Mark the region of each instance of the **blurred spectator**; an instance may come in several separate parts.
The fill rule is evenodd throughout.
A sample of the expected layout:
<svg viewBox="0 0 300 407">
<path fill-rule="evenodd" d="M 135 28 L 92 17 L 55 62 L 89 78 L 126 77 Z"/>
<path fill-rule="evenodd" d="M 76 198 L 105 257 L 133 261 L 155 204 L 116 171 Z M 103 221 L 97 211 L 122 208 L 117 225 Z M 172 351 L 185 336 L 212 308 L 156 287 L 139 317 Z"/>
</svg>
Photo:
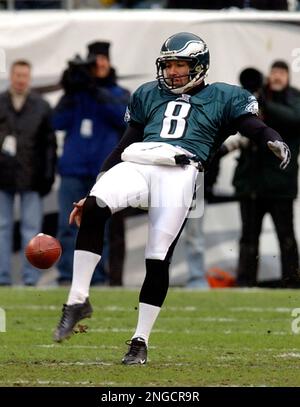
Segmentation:
<svg viewBox="0 0 300 407">
<path fill-rule="evenodd" d="M 196 2 L 193 0 L 167 0 L 166 7 L 166 8 L 175 9 L 221 9 L 225 7 L 226 7 L 227 1 L 225 0 L 200 0 Z"/>
<path fill-rule="evenodd" d="M 10 87 L 7 91 L 0 94 L 0 121 L 1 125 L 0 140 L 0 285 L 8 285 L 12 284 L 11 275 L 11 261 L 13 242 L 14 217 L 13 216 L 14 202 L 16 195 L 20 195 L 20 225 L 22 254 L 26 245 L 32 237 L 41 232 L 42 218 L 42 197 L 49 192 L 54 181 L 56 154 L 56 142 L 54 132 L 50 125 L 51 113 L 48 103 L 39 96 L 30 90 L 31 72 L 31 65 L 28 61 L 19 60 L 12 64 L 10 75 Z M 28 263 L 23 254 L 22 273 L 22 278 L 25 285 L 36 285 L 39 277 L 39 271 Z"/>
<path fill-rule="evenodd" d="M 283 61 L 275 61 L 272 65 L 266 86 L 260 86 L 260 80 L 261 74 L 253 69 L 249 69 L 241 74 L 240 79 L 242 84 L 256 95 L 260 105 L 262 118 L 267 125 L 278 131 L 291 150 L 291 162 L 285 170 L 278 169 L 278 160 L 265 149 L 251 142 L 247 143 L 241 150 L 233 181 L 237 194 L 240 199 L 240 206 L 242 225 L 239 259 L 237 273 L 237 284 L 241 286 L 255 286 L 257 282 L 257 274 L 259 254 L 259 239 L 261 232 L 263 219 L 266 213 L 270 214 L 274 223 L 281 250 L 282 282 L 282 287 L 299 287 L 299 263 L 297 242 L 295 238 L 293 220 L 293 204 L 297 195 L 298 181 L 298 157 L 300 141 L 300 92 L 289 85 L 289 66 Z M 257 81 L 255 86 L 255 76 Z"/>
<path fill-rule="evenodd" d="M 77 229 L 75 225 L 70 226 L 68 222 L 73 203 L 89 192 L 96 179 L 104 160 L 117 144 L 125 128 L 124 116 L 130 93 L 116 84 L 116 73 L 110 63 L 109 52 L 110 43 L 106 42 L 95 42 L 88 45 L 88 54 L 87 59 L 83 60 L 78 56 L 70 62 L 62 77 L 62 84 L 65 92 L 54 111 L 53 121 L 55 129 L 66 131 L 63 153 L 59 161 L 58 171 L 61 177 L 61 183 L 59 191 L 59 218 L 58 237 L 63 247 L 63 253 L 58 264 L 59 276 L 58 280 L 60 284 L 70 283 L 72 279 L 73 255 Z M 109 261 L 109 276 L 111 285 L 122 285 L 122 274 L 125 248 L 124 237 L 124 223 L 122 214 L 119 213 L 112 217 L 108 233 L 110 242 Z M 96 269 L 91 283 L 95 284 L 104 282 L 103 269 Z"/>
<path fill-rule="evenodd" d="M 288 1 L 286 0 L 230 0 L 226 2 L 228 3 L 227 7 L 249 8 L 253 8 L 259 10 L 288 10 Z"/>
<path fill-rule="evenodd" d="M 162 8 L 164 5 L 164 0 L 100 0 L 103 5 L 106 5 L 107 3 L 111 6 L 116 6 L 120 8 L 133 9 L 143 9 L 158 8 Z"/>
<path fill-rule="evenodd" d="M 183 232 L 184 243 L 185 243 L 186 256 L 188 267 L 188 277 L 186 287 L 191 288 L 208 288 L 208 284 L 205 275 L 205 260 L 204 256 L 205 250 L 205 239 L 203 227 L 204 220 L 204 214 L 200 218 L 188 218 L 185 226 Z M 201 205 L 203 202 L 203 197 L 199 197 L 197 205 Z"/>
<path fill-rule="evenodd" d="M 33 0 L 35 1 L 29 0 L 15 0 L 15 9 L 19 10 L 26 9 L 32 9 L 30 10 L 39 9 L 58 9 L 62 8 L 63 4 L 63 1 L 59 0 Z"/>
<path fill-rule="evenodd" d="M 262 10 L 288 10 L 288 0 L 200 0 L 196 2 L 193 0 L 167 0 L 166 8 L 181 9 L 220 9 L 233 7 L 242 8 L 252 8 Z"/>
<path fill-rule="evenodd" d="M 192 217 L 188 218 L 185 226 L 183 232 L 188 268 L 188 277 L 186 285 L 189 288 L 208 288 L 208 283 L 206 278 L 205 259 L 205 249 L 204 220 L 204 214 L 200 217 Z M 214 195 L 213 188 L 218 176 L 220 161 L 222 157 L 232 150 L 224 143 L 221 147 L 208 163 L 204 178 L 204 187 L 202 193 L 204 192 L 205 205 L 210 202 L 219 199 Z M 201 190 L 199 189 L 196 195 L 196 203 L 199 209 L 203 202 L 203 196 L 201 196 Z"/>
<path fill-rule="evenodd" d="M 13 5 L 15 10 L 25 10 L 44 9 L 61 9 L 64 5 L 64 0 L 15 0 Z M 8 9 L 9 7 L 9 1 L 7 0 L 1 0 L 0 3 L 0 8 L 4 9 Z"/>
</svg>

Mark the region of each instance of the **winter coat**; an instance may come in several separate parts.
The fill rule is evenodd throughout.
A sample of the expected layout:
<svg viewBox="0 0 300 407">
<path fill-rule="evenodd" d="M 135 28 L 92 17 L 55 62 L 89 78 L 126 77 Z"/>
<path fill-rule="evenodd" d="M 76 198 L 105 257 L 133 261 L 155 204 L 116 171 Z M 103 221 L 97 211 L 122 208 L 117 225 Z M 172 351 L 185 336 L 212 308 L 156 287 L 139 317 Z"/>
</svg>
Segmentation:
<svg viewBox="0 0 300 407">
<path fill-rule="evenodd" d="M 296 198 L 298 189 L 298 157 L 300 141 L 300 92 L 292 87 L 288 87 L 284 92 L 270 92 L 268 88 L 264 88 L 260 97 L 260 104 L 264 122 L 270 127 L 277 131 L 288 145 L 291 151 L 291 162 L 284 171 L 279 168 L 280 160 L 266 147 L 259 146 L 251 142 L 248 148 L 242 149 L 234 175 L 233 184 L 239 197 L 246 197 L 283 198 L 287 198 L 292 199 Z"/>
<path fill-rule="evenodd" d="M 107 80 L 97 81 L 91 86 L 87 86 L 86 89 L 79 89 L 74 87 L 75 91 L 67 91 L 62 97 L 54 110 L 52 123 L 56 130 L 65 130 L 64 146 L 62 155 L 59 160 L 58 171 L 61 176 L 92 177 L 96 178 L 103 163 L 106 158 L 116 146 L 125 129 L 124 115 L 129 98 L 129 92 L 115 83 L 114 76 Z"/>
<path fill-rule="evenodd" d="M 36 93 L 32 92 L 29 93 L 23 106 L 20 111 L 16 111 L 12 103 L 10 92 L 8 91 L 0 94 L 0 189 L 4 190 L 23 191 L 38 191 L 42 196 L 49 192 L 54 181 L 56 160 L 56 139 L 54 131 L 51 125 L 51 110 L 49 104 Z M 7 136 L 12 136 L 16 142 L 16 149 L 15 154 L 6 149 Z"/>
</svg>

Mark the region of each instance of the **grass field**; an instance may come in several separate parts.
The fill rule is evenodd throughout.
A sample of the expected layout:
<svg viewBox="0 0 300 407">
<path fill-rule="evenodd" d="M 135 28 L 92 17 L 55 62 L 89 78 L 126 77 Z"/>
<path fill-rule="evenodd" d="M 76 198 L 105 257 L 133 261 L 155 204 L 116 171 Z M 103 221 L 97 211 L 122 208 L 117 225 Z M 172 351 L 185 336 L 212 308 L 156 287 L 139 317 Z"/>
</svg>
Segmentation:
<svg viewBox="0 0 300 407">
<path fill-rule="evenodd" d="M 171 289 L 151 336 L 148 364 L 144 366 L 121 366 L 120 361 L 127 348 L 124 342 L 130 338 L 136 324 L 138 290 L 92 289 L 90 298 L 94 309 L 93 318 L 82 323 L 89 325 L 88 332 L 75 334 L 70 340 L 62 344 L 52 343 L 52 332 L 58 321 L 62 303 L 66 300 L 67 289 L 41 289 L 0 288 L 0 306 L 6 311 L 6 332 L 0 332 L 0 386 L 211 386 L 300 386 L 300 334 L 291 333 L 292 309 L 300 307 L 300 293 L 296 290 L 233 290 L 191 291 Z"/>
</svg>

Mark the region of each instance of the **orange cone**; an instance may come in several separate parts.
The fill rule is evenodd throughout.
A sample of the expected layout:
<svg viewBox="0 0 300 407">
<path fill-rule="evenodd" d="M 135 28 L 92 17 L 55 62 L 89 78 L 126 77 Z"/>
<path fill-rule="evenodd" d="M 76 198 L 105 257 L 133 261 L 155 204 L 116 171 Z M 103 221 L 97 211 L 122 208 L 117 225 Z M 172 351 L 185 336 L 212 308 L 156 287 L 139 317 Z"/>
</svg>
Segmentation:
<svg viewBox="0 0 300 407">
<path fill-rule="evenodd" d="M 206 276 L 208 283 L 211 288 L 218 288 L 233 287 L 236 285 L 236 281 L 232 274 L 222 269 L 217 267 L 213 267 L 207 271 Z"/>
</svg>

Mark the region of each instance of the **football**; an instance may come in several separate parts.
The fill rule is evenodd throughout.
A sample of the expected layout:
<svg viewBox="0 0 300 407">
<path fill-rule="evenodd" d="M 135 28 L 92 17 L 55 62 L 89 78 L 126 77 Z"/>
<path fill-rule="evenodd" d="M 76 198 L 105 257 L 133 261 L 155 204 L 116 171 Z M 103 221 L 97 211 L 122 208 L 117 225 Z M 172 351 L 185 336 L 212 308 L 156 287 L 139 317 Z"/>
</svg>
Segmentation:
<svg viewBox="0 0 300 407">
<path fill-rule="evenodd" d="M 47 269 L 54 265 L 58 261 L 60 257 L 62 252 L 62 248 L 60 242 L 55 238 L 46 234 L 40 233 L 32 238 L 27 245 L 25 249 L 25 255 L 28 261 L 35 267 L 41 269 Z"/>
</svg>

